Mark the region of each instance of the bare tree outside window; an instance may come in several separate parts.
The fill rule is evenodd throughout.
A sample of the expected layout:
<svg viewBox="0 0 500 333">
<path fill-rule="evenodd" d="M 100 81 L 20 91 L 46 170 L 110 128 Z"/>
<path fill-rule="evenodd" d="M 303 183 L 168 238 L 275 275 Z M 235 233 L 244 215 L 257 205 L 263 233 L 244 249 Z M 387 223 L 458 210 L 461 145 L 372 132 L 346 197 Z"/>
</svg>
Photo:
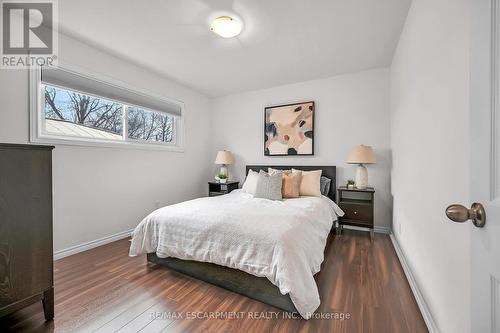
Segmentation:
<svg viewBox="0 0 500 333">
<path fill-rule="evenodd" d="M 45 118 L 55 120 L 70 122 L 97 129 L 110 132 L 121 135 L 123 130 L 122 119 L 123 108 L 121 104 L 101 98 L 91 96 L 72 91 L 50 86 L 45 86 Z"/>
<path fill-rule="evenodd" d="M 172 142 L 173 138 L 173 131 L 174 119 L 173 117 L 163 113 L 150 111 L 135 107 L 129 107 L 127 112 L 128 130 L 128 137 L 134 139 L 150 141 L 167 142 Z"/>
</svg>

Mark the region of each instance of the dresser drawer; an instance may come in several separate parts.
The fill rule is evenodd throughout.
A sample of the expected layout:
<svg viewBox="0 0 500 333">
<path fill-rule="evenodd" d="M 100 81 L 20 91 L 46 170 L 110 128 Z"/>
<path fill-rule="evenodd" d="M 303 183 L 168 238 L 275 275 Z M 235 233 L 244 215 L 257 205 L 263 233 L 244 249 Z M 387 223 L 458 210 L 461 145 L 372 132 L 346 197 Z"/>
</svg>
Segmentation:
<svg viewBox="0 0 500 333">
<path fill-rule="evenodd" d="M 341 209 L 343 210 L 345 214 L 342 218 L 344 219 L 353 220 L 366 221 L 367 224 L 371 224 L 373 216 L 372 210 L 372 206 L 363 204 L 349 203 L 341 202 L 340 205 Z"/>
</svg>

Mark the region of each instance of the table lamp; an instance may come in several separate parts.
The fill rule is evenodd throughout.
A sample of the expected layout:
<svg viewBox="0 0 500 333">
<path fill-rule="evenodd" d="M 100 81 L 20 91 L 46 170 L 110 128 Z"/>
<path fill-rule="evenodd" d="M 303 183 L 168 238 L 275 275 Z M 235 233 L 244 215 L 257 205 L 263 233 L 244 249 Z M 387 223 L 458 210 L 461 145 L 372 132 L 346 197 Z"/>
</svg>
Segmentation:
<svg viewBox="0 0 500 333">
<path fill-rule="evenodd" d="M 364 164 L 376 164 L 376 159 L 375 155 L 371 146 L 360 145 L 353 148 L 349 155 L 347 162 L 349 164 L 359 164 L 356 170 L 355 179 L 355 184 L 356 188 L 362 189 L 366 189 L 368 184 L 368 174 L 367 169 Z"/>
<path fill-rule="evenodd" d="M 231 152 L 226 150 L 222 150 L 224 151 L 218 151 L 215 161 L 215 164 L 220 165 L 221 165 L 219 173 L 219 175 L 224 174 L 222 175 L 226 175 L 226 178 L 230 178 L 229 177 L 227 166 L 228 165 L 234 164 L 234 158 Z"/>
</svg>

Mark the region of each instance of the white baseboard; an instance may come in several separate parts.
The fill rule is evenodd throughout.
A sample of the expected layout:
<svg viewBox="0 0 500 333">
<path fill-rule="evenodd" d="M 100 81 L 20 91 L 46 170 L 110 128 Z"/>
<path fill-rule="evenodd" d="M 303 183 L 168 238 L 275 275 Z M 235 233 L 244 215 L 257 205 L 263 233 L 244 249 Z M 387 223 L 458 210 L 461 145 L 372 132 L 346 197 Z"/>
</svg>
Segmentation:
<svg viewBox="0 0 500 333">
<path fill-rule="evenodd" d="M 133 230 L 134 229 L 130 229 L 116 234 L 104 237 L 99 239 L 84 243 L 65 249 L 54 252 L 54 260 L 56 260 L 75 254 L 103 245 L 110 243 L 114 241 L 122 239 L 130 236 Z"/>
<path fill-rule="evenodd" d="M 392 233 L 391 229 L 389 227 L 375 226 L 374 227 L 374 231 L 375 233 L 390 234 Z M 346 225 L 344 225 L 343 228 L 345 229 L 349 229 L 363 231 L 368 231 L 371 229 L 367 228 L 354 226 Z"/>
<path fill-rule="evenodd" d="M 439 333 L 439 330 L 421 292 L 410 268 L 406 260 L 404 253 L 399 244 L 395 236 L 391 232 L 390 237 L 396 252 L 405 274 L 415 298 L 423 317 L 428 329 L 430 333 Z"/>
</svg>

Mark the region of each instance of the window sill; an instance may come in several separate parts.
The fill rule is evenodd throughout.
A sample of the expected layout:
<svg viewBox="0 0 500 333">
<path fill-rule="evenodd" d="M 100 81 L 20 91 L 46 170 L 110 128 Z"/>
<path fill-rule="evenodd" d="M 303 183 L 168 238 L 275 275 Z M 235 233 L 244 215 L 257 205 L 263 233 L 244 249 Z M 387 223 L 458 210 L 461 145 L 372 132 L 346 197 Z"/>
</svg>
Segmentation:
<svg viewBox="0 0 500 333">
<path fill-rule="evenodd" d="M 70 139 L 61 138 L 49 136 L 41 136 L 36 138 L 30 138 L 30 143 L 57 145 L 102 148 L 108 148 L 131 149 L 139 150 L 162 151 L 167 151 L 183 153 L 185 148 L 181 146 L 157 143 L 144 143 L 125 141 L 118 141 L 114 142 L 94 140 Z"/>
</svg>

